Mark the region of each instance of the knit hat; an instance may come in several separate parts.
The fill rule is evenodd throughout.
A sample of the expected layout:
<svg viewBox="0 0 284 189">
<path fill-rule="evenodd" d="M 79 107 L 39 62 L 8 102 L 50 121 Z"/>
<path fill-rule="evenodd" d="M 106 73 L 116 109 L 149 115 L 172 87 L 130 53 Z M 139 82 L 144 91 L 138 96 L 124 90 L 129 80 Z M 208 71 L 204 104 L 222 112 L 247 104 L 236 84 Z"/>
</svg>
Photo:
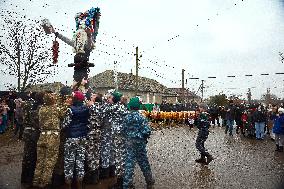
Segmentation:
<svg viewBox="0 0 284 189">
<path fill-rule="evenodd" d="M 133 110 L 138 110 L 140 107 L 141 103 L 139 98 L 138 97 L 135 97 L 131 98 L 128 104 L 129 108 Z"/>
<path fill-rule="evenodd" d="M 278 112 L 280 112 L 284 113 L 284 108 L 281 108 L 281 106 L 278 110 Z"/>
<path fill-rule="evenodd" d="M 73 96 L 76 101 L 80 101 L 81 102 L 85 100 L 85 98 L 84 94 L 80 91 L 75 91 L 73 94 Z"/>
<path fill-rule="evenodd" d="M 119 91 L 115 91 L 111 94 L 113 97 L 113 102 L 116 103 L 120 101 L 122 96 L 123 96 L 122 93 L 118 92 Z"/>
</svg>

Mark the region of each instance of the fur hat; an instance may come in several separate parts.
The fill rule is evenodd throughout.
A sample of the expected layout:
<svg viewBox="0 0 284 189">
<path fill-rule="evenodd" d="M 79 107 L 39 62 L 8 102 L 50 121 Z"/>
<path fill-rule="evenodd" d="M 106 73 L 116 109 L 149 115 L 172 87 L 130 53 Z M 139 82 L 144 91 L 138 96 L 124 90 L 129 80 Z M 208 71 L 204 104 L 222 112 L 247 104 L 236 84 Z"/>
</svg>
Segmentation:
<svg viewBox="0 0 284 189">
<path fill-rule="evenodd" d="M 75 91 L 73 94 L 73 96 L 74 100 L 79 101 L 81 102 L 85 100 L 85 95 L 80 91 Z"/>
<path fill-rule="evenodd" d="M 135 97 L 131 98 L 128 104 L 129 108 L 133 110 L 138 110 L 140 107 L 141 103 L 139 98 L 138 97 Z"/>
</svg>

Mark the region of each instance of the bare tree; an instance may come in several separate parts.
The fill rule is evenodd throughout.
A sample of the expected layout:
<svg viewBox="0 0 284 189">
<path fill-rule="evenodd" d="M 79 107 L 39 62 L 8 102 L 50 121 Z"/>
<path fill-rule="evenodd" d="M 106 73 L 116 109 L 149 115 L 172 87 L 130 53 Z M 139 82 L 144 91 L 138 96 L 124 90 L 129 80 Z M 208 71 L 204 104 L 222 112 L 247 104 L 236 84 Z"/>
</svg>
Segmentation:
<svg viewBox="0 0 284 189">
<path fill-rule="evenodd" d="M 45 33 L 43 31 L 38 21 L 34 21 L 30 19 L 26 19 L 25 16 L 14 18 L 8 17 L 2 14 L 0 16 L 5 24 L 1 31 L 0 42 L 0 63 L 5 67 L 2 70 L 3 74 L 7 74 L 14 77 L 18 79 L 17 88 L 18 91 L 25 91 L 28 85 L 32 85 L 44 82 L 48 77 L 52 76 L 55 72 L 54 66 L 57 66 L 52 63 L 51 48 L 47 45 Z M 7 82 L 8 85 L 12 83 Z"/>
<path fill-rule="evenodd" d="M 266 92 L 268 93 L 263 94 L 261 97 L 261 101 L 267 104 L 279 104 L 281 101 L 280 97 L 279 99 L 277 95 L 273 94 L 270 93 L 270 89 Z"/>
</svg>

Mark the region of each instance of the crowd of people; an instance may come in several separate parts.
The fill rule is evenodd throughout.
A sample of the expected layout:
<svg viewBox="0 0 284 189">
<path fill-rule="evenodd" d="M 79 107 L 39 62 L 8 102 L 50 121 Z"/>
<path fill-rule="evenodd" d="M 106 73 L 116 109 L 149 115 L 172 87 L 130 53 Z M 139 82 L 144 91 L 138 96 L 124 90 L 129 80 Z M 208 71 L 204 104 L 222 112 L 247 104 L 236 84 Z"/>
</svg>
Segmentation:
<svg viewBox="0 0 284 189">
<path fill-rule="evenodd" d="M 263 140 L 266 134 L 272 136 L 273 133 L 276 134 L 275 127 L 275 123 L 277 118 L 281 117 L 283 108 L 283 104 L 277 105 L 271 105 L 265 106 L 261 104 L 236 104 L 235 105 L 233 101 L 229 101 L 229 105 L 225 107 L 218 106 L 220 107 L 214 106 L 210 107 L 208 111 L 210 115 L 211 119 L 210 120 L 212 125 L 225 126 L 225 131 L 226 135 L 229 131 L 229 135 L 232 136 L 233 134 L 233 125 L 236 125 L 236 134 L 241 133 L 243 136 L 256 138 L 256 140 Z M 274 139 L 274 137 L 271 138 Z"/>
<path fill-rule="evenodd" d="M 274 132 L 271 132 L 274 124 L 275 115 L 277 115 L 279 108 L 283 108 L 283 104 L 275 105 L 270 105 L 266 106 L 259 104 L 236 104 L 235 105 L 233 101 L 229 101 L 229 104 L 225 106 L 219 106 L 215 105 L 209 106 L 206 111 L 209 115 L 209 120 L 211 125 L 215 126 L 225 127 L 225 134 L 229 133 L 229 135 L 233 136 L 233 126 L 236 125 L 236 134 L 241 133 L 243 136 L 254 137 L 258 140 L 263 140 L 265 135 L 266 134 L 271 135 L 272 139 L 274 139 Z M 191 128 L 195 125 L 194 122 L 197 117 L 197 114 L 199 105 L 193 103 L 183 104 L 171 104 L 163 102 L 161 105 L 154 104 L 152 112 L 147 111 L 143 114 L 154 122 L 159 122 L 162 124 L 167 125 L 173 123 L 190 125 Z"/>
<path fill-rule="evenodd" d="M 0 134 L 7 132 L 5 131 L 11 128 L 13 129 L 14 127 L 16 128 L 15 133 L 16 134 L 17 134 L 19 130 L 21 132 L 20 128 L 22 119 L 21 120 L 17 118 L 22 117 L 18 114 L 21 114 L 21 109 L 20 105 L 17 100 L 16 97 L 15 93 L 11 92 L 10 92 L 6 95 L 1 97 L 0 100 Z"/>
<path fill-rule="evenodd" d="M 83 188 L 83 184 L 96 184 L 103 179 L 117 177 L 117 182 L 112 188 L 133 188 L 133 178 L 135 162 L 138 162 L 147 183 L 147 188 L 153 188 L 154 181 L 146 150 L 146 144 L 152 130 L 148 122 L 161 122 L 166 125 L 170 125 L 176 122 L 182 125 L 186 124 L 192 127 L 196 126 L 199 130 L 196 142 L 196 147 L 202 157 L 195 162 L 208 165 L 213 159 L 212 155 L 208 153 L 204 145 L 209 133 L 210 126 L 216 126 L 225 127 L 225 133 L 233 136 L 233 125 L 236 125 L 236 134 L 263 140 L 266 134 L 274 133 L 274 138 L 276 145 L 276 151 L 283 152 L 284 138 L 284 110 L 282 105 L 269 106 L 265 107 L 259 104 L 235 104 L 231 100 L 227 106 L 219 106 L 215 105 L 208 107 L 203 103 L 198 105 L 194 103 L 185 105 L 180 104 L 173 106 L 164 102 L 160 105 L 154 104 L 152 112 L 140 111 L 142 101 L 137 97 L 130 98 L 129 104 L 124 96 L 116 91 L 112 91 L 105 95 L 92 93 L 86 95 L 79 91 L 72 92 L 68 87 L 63 87 L 60 96 L 50 91 L 29 93 L 25 99 L 18 98 L 11 93 L 1 100 L 1 122 L 0 132 L 4 133 L 8 128 L 14 128 L 14 135 L 24 142 L 24 150 L 21 181 L 23 185 L 28 187 L 51 188 L 65 184 L 69 189 L 73 184 L 78 188 Z"/>
<path fill-rule="evenodd" d="M 138 162 L 147 183 L 147 188 L 153 188 L 154 180 L 147 155 L 146 147 L 147 141 L 151 133 L 151 129 L 146 118 L 137 111 L 141 105 L 141 100 L 137 97 L 132 97 L 127 105 L 125 99 L 120 92 L 113 91 L 103 96 L 100 94 L 91 94 L 87 100 L 86 95 L 79 91 L 72 92 L 64 88 L 59 96 L 49 91 L 43 92 L 36 92 L 30 93 L 24 101 L 19 98 L 12 100 L 15 104 L 14 118 L 20 126 L 15 128 L 15 133 L 20 132 L 21 138 L 24 142 L 24 152 L 23 156 L 21 181 L 23 186 L 27 188 L 53 188 L 65 184 L 69 188 L 75 185 L 76 188 L 83 188 L 83 184 L 97 184 L 101 179 L 116 178 L 117 182 L 112 188 L 133 188 L 133 178 L 135 163 Z"/>
</svg>

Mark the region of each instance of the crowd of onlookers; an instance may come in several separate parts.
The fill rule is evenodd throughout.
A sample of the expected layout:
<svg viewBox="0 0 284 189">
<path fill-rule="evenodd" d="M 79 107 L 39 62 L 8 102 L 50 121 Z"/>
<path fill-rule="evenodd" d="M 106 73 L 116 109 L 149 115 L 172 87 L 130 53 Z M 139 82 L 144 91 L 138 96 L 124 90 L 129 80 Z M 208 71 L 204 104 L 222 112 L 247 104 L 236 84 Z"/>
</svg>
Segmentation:
<svg viewBox="0 0 284 189">
<path fill-rule="evenodd" d="M 284 108 L 283 104 L 268 105 L 266 106 L 259 104 L 235 104 L 231 101 L 227 106 L 219 106 L 215 104 L 209 106 L 207 111 L 210 115 L 211 125 L 225 126 L 225 132 L 233 136 L 233 127 L 235 124 L 236 130 L 236 134 L 240 133 L 245 136 L 254 137 L 259 140 L 264 139 L 265 134 L 270 135 L 273 140 L 276 137 L 272 131 L 271 133 L 279 108 Z M 8 94 L 0 97 L 0 134 L 3 134 L 6 130 L 11 128 L 14 129 L 14 134 L 19 135 L 19 139 L 21 139 L 23 130 L 22 124 L 23 120 L 23 100 L 28 97 L 28 94 L 22 95 L 20 99 L 14 92 L 9 92 Z M 160 104 L 155 103 L 152 110 L 154 112 L 178 112 L 195 111 L 199 108 L 197 102 L 179 103 L 174 104 L 164 101 Z M 172 120 L 187 124 L 193 127 L 194 123 L 194 117 L 184 114 L 183 120 L 179 118 L 174 118 L 181 115 L 172 115 Z M 172 121 L 161 117 L 158 113 L 154 119 L 168 123 Z M 150 120 L 151 116 L 149 116 Z"/>
<path fill-rule="evenodd" d="M 218 106 L 214 105 L 208 108 L 208 112 L 210 115 L 212 124 L 220 126 L 226 126 L 226 134 L 229 130 L 229 134 L 232 135 L 232 131 L 234 124 L 236 127 L 236 132 L 237 134 L 241 133 L 245 136 L 253 136 L 257 139 L 263 139 L 265 134 L 270 134 L 273 127 L 273 121 L 278 113 L 279 109 L 283 108 L 283 104 L 275 105 L 271 105 L 265 106 L 261 104 L 235 104 L 231 100 L 228 106 Z"/>
<path fill-rule="evenodd" d="M 209 119 L 212 126 L 216 126 L 225 127 L 225 133 L 231 136 L 236 132 L 236 134 L 241 134 L 246 137 L 256 138 L 256 140 L 263 140 L 267 134 L 271 139 L 275 140 L 277 148 L 275 149 L 278 151 L 283 151 L 284 139 L 284 108 L 283 104 L 273 104 L 266 105 L 260 104 L 247 104 L 243 103 L 239 104 L 233 102 L 235 101 L 230 100 L 227 106 L 219 106 L 215 104 L 212 105 L 207 108 L 207 112 L 209 115 Z M 156 102 L 153 107 L 153 111 L 150 113 L 146 113 L 147 117 L 155 123 L 159 122 L 165 124 L 163 125 L 168 125 L 172 123 L 186 124 L 190 126 L 191 128 L 195 126 L 195 120 L 198 116 L 199 112 L 198 108 L 198 104 L 194 103 L 182 104 L 171 104 L 164 102 L 159 106 Z M 194 111 L 196 113 L 186 113 Z M 170 114 L 166 112 L 171 112 Z"/>
<path fill-rule="evenodd" d="M 15 104 L 14 100 L 16 99 L 14 94 L 11 92 L 6 96 L 2 96 L 0 100 L 1 101 L 0 108 L 0 132 L 1 134 L 5 132 L 8 129 L 14 125 L 14 114 Z"/>
<path fill-rule="evenodd" d="M 78 174 L 77 183 L 82 189 L 82 183 L 91 180 L 95 183 L 100 179 L 104 179 L 116 175 L 118 179 L 117 188 L 123 185 L 131 185 L 133 176 L 131 171 L 135 163 L 135 158 L 124 159 L 125 150 L 133 150 L 129 146 L 125 148 L 126 144 L 137 139 L 144 144 L 138 142 L 139 154 L 144 153 L 143 161 L 146 165 L 139 165 L 148 169 L 143 170 L 149 174 L 144 177 L 148 179 L 147 186 L 153 186 L 154 182 L 146 154 L 146 144 L 151 130 L 148 126 L 146 119 L 137 111 L 142 107 L 140 99 L 136 97 L 132 98 L 128 104 L 120 92 L 113 92 L 106 95 L 104 100 L 100 94 L 92 94 L 89 101 L 88 96 L 79 91 L 76 91 L 72 94 L 58 97 L 55 93 L 44 92 L 39 100 L 40 93 L 33 94 L 28 93 L 21 98 L 12 92 L 2 97 L 0 106 L 1 116 L 0 121 L 1 125 L 0 130 L 1 134 L 9 129 L 13 129 L 14 136 L 24 140 L 25 144 L 22 168 L 22 182 L 38 186 L 49 185 L 56 180 L 54 175 L 58 167 L 58 174 L 64 172 L 63 178 L 70 189 L 74 173 Z M 170 125 L 174 123 L 186 124 L 192 127 L 197 126 L 200 130 L 200 123 L 204 121 L 212 126 L 225 127 L 225 133 L 231 136 L 235 135 L 234 128 L 236 128 L 236 134 L 241 134 L 246 137 L 251 137 L 262 141 L 269 134 L 274 133 L 273 138 L 276 144 L 276 151 L 283 152 L 284 140 L 284 111 L 283 104 L 265 106 L 261 104 L 237 104 L 230 100 L 227 106 L 210 105 L 193 103 L 181 104 L 155 103 L 151 111 L 143 114 L 153 122 L 161 122 L 165 125 Z M 74 169 L 74 162 L 78 163 L 77 168 L 83 174 L 79 175 Z M 144 134 L 140 128 L 144 125 L 148 132 Z M 84 166 L 86 161 L 88 166 L 90 166 L 86 174 Z M 49 168 L 42 162 L 53 162 Z M 204 149 L 204 141 L 196 145 Z M 203 140 L 202 136 L 206 130 L 201 131 L 199 139 Z M 141 120 L 138 125 L 133 124 L 135 120 Z M 33 136 L 33 133 L 37 133 L 36 138 L 26 136 Z M 206 163 L 213 161 L 211 156 Z M 130 135 L 126 140 L 120 138 Z M 208 136 L 208 127 L 204 139 Z M 32 171 L 36 175 L 29 175 Z M 73 97 L 69 103 L 70 95 Z M 136 153 L 132 151 L 126 154 Z M 112 156 L 117 158 L 110 160 Z M 61 98 L 62 104 L 58 103 Z M 33 166 L 29 166 L 32 161 Z"/>
<path fill-rule="evenodd" d="M 18 97 L 20 96 L 13 92 L 10 92 L 6 95 L 2 95 L 0 98 L 0 103 L 1 101 L 0 108 L 0 134 L 2 134 L 6 132 L 6 131 L 10 129 L 14 130 L 14 135 L 18 137 L 20 139 L 22 139 L 23 129 L 23 106 L 25 97 Z M 26 94 L 27 98 L 28 94 Z"/>
</svg>

